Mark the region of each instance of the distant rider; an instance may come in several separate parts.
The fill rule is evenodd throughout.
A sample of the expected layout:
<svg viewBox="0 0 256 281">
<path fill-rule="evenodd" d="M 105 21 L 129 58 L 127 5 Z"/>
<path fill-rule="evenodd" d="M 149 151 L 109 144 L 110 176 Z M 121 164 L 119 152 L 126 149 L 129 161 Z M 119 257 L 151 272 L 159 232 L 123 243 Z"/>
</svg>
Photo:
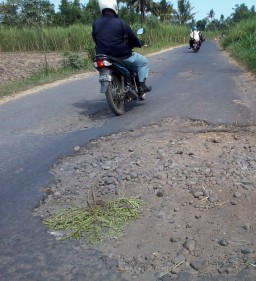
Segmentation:
<svg viewBox="0 0 256 281">
<path fill-rule="evenodd" d="M 139 47 L 139 48 L 143 46 L 143 42 L 139 40 L 132 30 L 130 26 L 128 25 L 122 20 L 118 18 L 118 10 L 116 0 L 97 0 L 102 14 L 102 17 L 98 19 L 93 23 L 92 30 L 92 35 L 96 45 L 96 54 L 103 54 L 114 57 L 120 59 L 130 68 L 134 69 L 138 73 L 139 87 L 139 91 L 141 99 L 145 99 L 145 92 L 150 92 L 152 88 L 151 86 L 146 86 L 145 82 L 148 75 L 149 70 L 148 61 L 145 57 L 138 53 L 131 50 L 135 47 Z"/>
<path fill-rule="evenodd" d="M 196 26 L 193 26 L 190 33 L 190 38 L 189 45 L 190 45 L 189 49 L 193 48 L 193 43 L 196 42 L 200 42 L 200 37 L 199 32 Z"/>
<path fill-rule="evenodd" d="M 201 31 L 198 30 L 199 34 L 200 42 L 199 40 L 200 43 L 200 47 L 201 45 L 205 40 L 205 38 L 201 32 Z"/>
</svg>

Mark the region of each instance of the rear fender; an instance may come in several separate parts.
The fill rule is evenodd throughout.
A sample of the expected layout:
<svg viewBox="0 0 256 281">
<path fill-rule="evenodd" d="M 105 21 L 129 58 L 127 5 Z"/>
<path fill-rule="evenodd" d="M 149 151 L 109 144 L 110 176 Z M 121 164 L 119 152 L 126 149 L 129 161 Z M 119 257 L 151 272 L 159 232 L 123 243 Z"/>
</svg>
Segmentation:
<svg viewBox="0 0 256 281">
<path fill-rule="evenodd" d="M 101 93 L 106 93 L 107 90 L 109 86 L 110 82 L 99 82 L 101 83 L 100 92 Z"/>
<path fill-rule="evenodd" d="M 99 81 L 101 85 L 100 92 L 102 93 L 106 93 L 107 90 L 111 81 L 112 77 L 112 70 L 109 68 L 103 68 L 99 70 Z"/>
</svg>

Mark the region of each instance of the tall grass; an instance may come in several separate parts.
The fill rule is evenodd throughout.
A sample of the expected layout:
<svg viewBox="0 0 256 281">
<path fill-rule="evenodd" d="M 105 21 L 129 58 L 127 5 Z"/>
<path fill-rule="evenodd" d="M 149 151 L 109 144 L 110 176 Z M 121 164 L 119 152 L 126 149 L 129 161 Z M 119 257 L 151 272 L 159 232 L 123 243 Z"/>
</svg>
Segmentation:
<svg viewBox="0 0 256 281">
<path fill-rule="evenodd" d="M 225 49 L 231 53 L 231 55 L 243 64 L 248 67 L 248 69 L 256 73 L 256 17 L 243 21 L 242 21 L 230 29 L 227 34 L 222 41 L 222 45 Z"/>
<path fill-rule="evenodd" d="M 145 39 L 149 41 L 150 45 L 154 45 L 159 47 L 171 45 L 179 43 L 183 43 L 187 42 L 188 38 L 189 31 L 187 27 L 175 25 L 163 25 L 156 29 L 154 29 L 146 30 L 145 37 Z"/>
<path fill-rule="evenodd" d="M 82 25 L 74 25 L 66 28 L 60 27 L 44 28 L 46 29 L 26 28 L 21 29 L 15 28 L 8 28 L 0 27 L 0 51 L 5 52 L 10 52 L 45 51 L 58 51 L 62 52 L 69 51 L 87 51 L 91 52 L 94 48 L 94 45 L 91 34 L 91 27 Z M 146 32 L 143 36 L 143 40 L 149 41 L 151 46 L 162 47 L 179 43 L 186 43 L 189 30 L 185 27 L 166 25 L 162 25 L 155 28 L 146 28 Z"/>
<path fill-rule="evenodd" d="M 83 51 L 92 44 L 91 39 L 91 29 L 89 26 L 75 25 L 67 28 L 59 27 L 46 28 L 42 29 L 32 28 L 25 28 L 21 29 L 17 28 L 7 28 L 1 27 L 0 30 L 0 51 L 5 52 L 13 52 L 20 51 L 18 52 L 37 51 Z"/>
</svg>

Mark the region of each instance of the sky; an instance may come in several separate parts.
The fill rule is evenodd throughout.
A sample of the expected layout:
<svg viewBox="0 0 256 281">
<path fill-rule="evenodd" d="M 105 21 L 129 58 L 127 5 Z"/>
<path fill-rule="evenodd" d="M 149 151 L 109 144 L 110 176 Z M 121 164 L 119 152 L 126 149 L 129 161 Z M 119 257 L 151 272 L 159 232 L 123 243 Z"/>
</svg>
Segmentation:
<svg viewBox="0 0 256 281">
<path fill-rule="evenodd" d="M 196 13 L 195 18 L 196 20 L 200 20 L 206 17 L 210 10 L 213 9 L 215 13 L 215 18 L 220 20 L 220 16 L 223 14 L 225 18 L 226 18 L 231 15 L 232 11 L 233 12 L 232 8 L 235 8 L 235 5 L 238 4 L 240 5 L 244 3 L 249 9 L 254 5 L 256 6 L 256 1 L 254 0 L 190 0 L 191 4 L 194 8 L 192 12 Z M 60 0 L 49 0 L 50 2 L 51 3 L 55 5 L 55 10 L 57 10 L 60 4 Z M 177 0 L 168 0 L 166 1 L 174 4 L 174 8 L 177 8 Z M 88 4 L 88 0 L 80 0 L 80 3 L 86 5 L 87 2 Z M 158 1 L 160 0 L 156 1 L 154 2 L 160 2 Z M 72 0 L 69 1 L 73 2 Z"/>
<path fill-rule="evenodd" d="M 220 20 L 220 16 L 223 14 L 225 18 L 226 18 L 231 15 L 232 12 L 233 14 L 233 9 L 231 8 L 235 8 L 235 5 L 238 4 L 240 5 L 244 3 L 249 9 L 250 9 L 254 4 L 256 8 L 256 1 L 254 0 L 213 0 L 215 1 L 209 0 L 192 0 L 189 2 L 193 5 L 191 6 L 194 7 L 193 12 L 196 12 L 195 18 L 198 20 L 205 18 L 211 9 L 213 9 L 215 13 L 215 18 Z M 171 3 L 177 3 L 175 2 L 177 1 L 173 2 Z M 175 9 L 175 4 L 174 7 Z"/>
</svg>

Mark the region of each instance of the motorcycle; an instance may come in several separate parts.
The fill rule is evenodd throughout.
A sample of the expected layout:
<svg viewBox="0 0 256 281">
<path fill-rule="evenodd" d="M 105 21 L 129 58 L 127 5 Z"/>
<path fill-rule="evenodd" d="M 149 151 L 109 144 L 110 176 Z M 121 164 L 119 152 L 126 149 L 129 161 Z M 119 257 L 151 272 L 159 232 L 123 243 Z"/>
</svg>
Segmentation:
<svg viewBox="0 0 256 281">
<path fill-rule="evenodd" d="M 197 53 L 200 49 L 200 45 L 201 47 L 200 41 L 193 40 L 193 44 L 192 42 L 193 47 L 194 48 L 192 48 L 195 53 Z"/>
<path fill-rule="evenodd" d="M 111 57 L 104 54 L 99 54 L 94 57 L 93 61 L 94 67 L 99 71 L 100 92 L 105 94 L 107 102 L 111 110 L 117 115 L 121 115 L 125 113 L 125 104 L 129 102 L 142 99 L 139 94 L 138 87 L 139 83 L 137 73 L 127 67 L 122 61 L 117 58 Z M 136 35 L 140 35 L 144 33 L 144 28 L 139 28 Z"/>
</svg>

